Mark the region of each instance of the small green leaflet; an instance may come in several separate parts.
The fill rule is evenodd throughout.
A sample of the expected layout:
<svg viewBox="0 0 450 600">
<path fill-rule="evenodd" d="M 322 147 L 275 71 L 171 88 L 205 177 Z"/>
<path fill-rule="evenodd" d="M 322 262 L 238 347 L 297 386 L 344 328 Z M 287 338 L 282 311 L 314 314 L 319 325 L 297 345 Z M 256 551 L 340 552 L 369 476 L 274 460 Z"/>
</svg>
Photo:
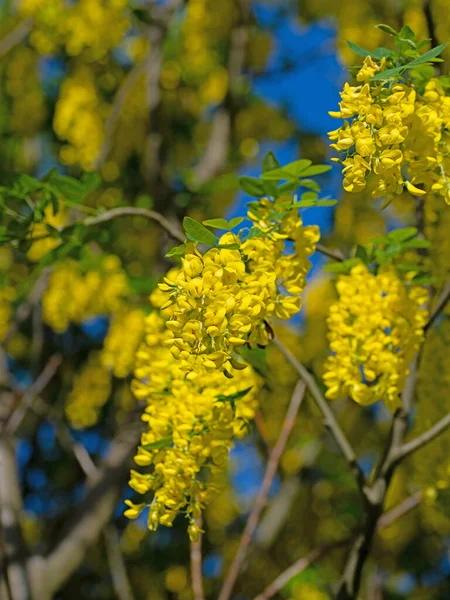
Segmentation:
<svg viewBox="0 0 450 600">
<path fill-rule="evenodd" d="M 445 43 L 433 48 L 426 52 L 418 58 L 412 61 L 406 65 L 408 69 L 409 68 L 420 65 L 431 60 L 436 57 L 440 55 L 446 47 L 448 43 Z"/>
<path fill-rule="evenodd" d="M 373 53 L 368 50 L 367 50 L 348 40 L 347 39 L 347 44 L 352 51 L 358 55 L 364 58 L 368 56 L 370 56 L 374 57 Z"/>
<path fill-rule="evenodd" d="M 260 176 L 264 180 L 273 180 L 277 181 L 282 179 L 291 180 L 297 180 L 303 173 L 312 163 L 312 161 L 305 159 L 300 159 L 284 166 L 284 167 L 265 172 Z"/>
<path fill-rule="evenodd" d="M 213 246 L 215 245 L 217 241 L 216 236 L 207 229 L 202 224 L 195 220 L 190 217 L 184 217 L 183 222 L 183 226 L 187 236 L 191 241 L 195 241 L 200 243 L 204 243 Z"/>
<path fill-rule="evenodd" d="M 398 32 L 388 25 L 382 24 L 377 24 L 375 27 L 386 33 L 387 33 L 396 37 L 398 36 Z"/>
<path fill-rule="evenodd" d="M 173 437 L 171 436 L 167 436 L 149 444 L 141 445 L 142 448 L 148 451 L 157 450 L 168 448 L 172 446 L 173 444 Z"/>
<path fill-rule="evenodd" d="M 183 243 L 183 245 L 173 247 L 166 253 L 165 257 L 170 258 L 170 257 L 179 256 L 184 256 L 186 247 Z"/>
<path fill-rule="evenodd" d="M 361 259 L 357 257 L 346 260 L 346 261 L 330 263 L 324 266 L 324 271 L 333 273 L 348 274 L 353 267 L 361 263 Z"/>
<path fill-rule="evenodd" d="M 251 177 L 243 176 L 239 178 L 239 184 L 243 191 L 247 194 L 253 197 L 261 197 L 265 195 L 265 190 L 263 182 L 261 180 Z"/>
<path fill-rule="evenodd" d="M 245 396 L 251 391 L 252 387 L 250 387 L 243 390 L 234 393 L 229 395 L 220 394 L 215 396 L 218 402 L 219 401 L 224 402 L 228 401 L 233 403 L 237 400 L 242 398 Z"/>
<path fill-rule="evenodd" d="M 329 171 L 332 167 L 329 165 L 313 165 L 307 168 L 301 173 L 302 177 L 309 177 L 317 175 L 322 174 Z"/>
<path fill-rule="evenodd" d="M 235 217 L 228 222 L 225 218 L 220 218 L 210 219 L 203 221 L 203 225 L 217 229 L 221 229 L 223 230 L 230 231 L 243 222 L 244 218 L 242 217 Z"/>
<path fill-rule="evenodd" d="M 262 169 L 263 173 L 266 172 L 276 169 L 280 167 L 280 164 L 273 152 L 271 152 L 271 151 L 267 153 L 262 162 Z"/>
</svg>

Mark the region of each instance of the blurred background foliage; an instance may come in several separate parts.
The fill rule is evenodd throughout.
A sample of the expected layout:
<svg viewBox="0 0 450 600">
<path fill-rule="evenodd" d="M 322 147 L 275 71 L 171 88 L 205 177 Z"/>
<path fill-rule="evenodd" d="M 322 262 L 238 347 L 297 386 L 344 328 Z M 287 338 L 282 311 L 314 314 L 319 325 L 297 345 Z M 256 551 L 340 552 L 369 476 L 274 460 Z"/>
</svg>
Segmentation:
<svg viewBox="0 0 450 600">
<path fill-rule="evenodd" d="M 47 237 L 48 227 L 61 228 L 105 210 L 128 206 L 156 210 L 175 223 L 187 214 L 197 219 L 239 216 L 249 198 L 238 190 L 238 174 L 255 175 L 268 148 L 283 162 L 303 156 L 320 163 L 329 156 L 325 132 L 336 127 L 326 113 L 337 106 L 339 89 L 358 58 L 349 52 L 345 39 L 369 48 L 384 44 L 384 33 L 373 26 L 381 22 L 399 28 L 406 23 L 420 35 L 445 43 L 450 29 L 450 14 L 445 0 L 345 0 L 264 1 L 238 0 L 141 1 L 115 0 L 2 0 L 0 7 L 0 174 L 4 189 L 21 173 L 42 176 L 54 168 L 59 175 L 85 176 L 87 198 L 81 205 L 56 177 L 60 209 L 56 215 L 48 204 L 29 237 L 14 250 L 0 248 L 0 332 L 16 390 L 11 402 L 19 404 L 49 363 L 55 373 L 15 426 L 20 481 L 24 499 L 23 534 L 30 548 L 44 553 L 58 545 L 61 529 L 86 493 L 87 471 L 109 454 L 111 441 L 134 416 L 137 407 L 129 388 L 134 352 L 142 336 L 148 295 L 171 263 L 164 256 L 172 240 L 157 224 L 135 216 L 108 221 L 64 255 L 59 254 L 50 273 L 43 258 L 58 250 L 59 242 Z M 291 436 L 259 532 L 233 597 L 244 600 L 260 593 L 284 568 L 319 545 L 351 535 L 361 516 L 360 497 L 346 466 L 324 429 L 313 402 L 306 403 Z M 438 599 L 450 598 L 449 432 L 399 468 L 389 497 L 388 509 L 415 494 L 419 500 L 412 511 L 379 532 L 365 575 L 361 599 Z M 143 520 L 131 522 L 122 517 L 124 499 L 131 496 L 124 468 L 120 473 L 113 525 L 88 549 L 80 566 L 58 592 L 56 598 L 192 599 L 188 541 L 183 520 L 150 534 Z M 297 376 L 276 348 L 270 348 L 257 366 L 266 378 L 254 431 L 233 449 L 229 476 L 205 513 L 204 572 L 206 597 L 215 598 L 224 573 L 235 552 L 246 517 L 260 485 L 269 448 L 277 438 Z M 309 209 L 304 222 L 320 224 L 326 243 L 346 253 L 396 225 L 415 225 L 415 208 L 409 195 L 383 210 L 364 194 L 341 194 L 339 168 L 321 177 L 324 190 L 340 200 L 335 209 Z M 327 352 L 325 315 L 336 294 L 328 276 L 320 271 L 325 259 L 315 257 L 301 320 L 277 329 L 288 348 L 320 377 Z M 417 402 L 416 431 L 424 429 L 448 411 L 450 322 L 447 314 L 427 338 Z M 390 415 L 378 404 L 365 410 L 346 400 L 332 405 L 368 473 L 387 436 Z M 341 571 L 345 552 L 342 548 L 333 551 L 290 581 L 279 594 L 279 598 L 326 600 Z M 448 277 L 450 266 L 450 218 L 447 206 L 427 199 L 423 216 L 423 232 L 432 243 L 428 260 L 436 278 Z M 121 549 L 131 592 L 117 591 L 111 547 Z M 42 302 L 26 303 L 45 281 Z M 86 174 L 99 173 L 90 192 Z"/>
</svg>

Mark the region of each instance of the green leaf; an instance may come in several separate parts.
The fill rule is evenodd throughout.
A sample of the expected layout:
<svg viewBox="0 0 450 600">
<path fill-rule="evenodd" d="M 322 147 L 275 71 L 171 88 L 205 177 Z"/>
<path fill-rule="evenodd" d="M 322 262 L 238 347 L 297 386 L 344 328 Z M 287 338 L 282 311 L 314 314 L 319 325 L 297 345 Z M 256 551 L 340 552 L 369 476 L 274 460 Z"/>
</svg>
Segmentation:
<svg viewBox="0 0 450 600">
<path fill-rule="evenodd" d="M 142 448 L 148 451 L 158 450 L 168 448 L 172 446 L 173 444 L 173 438 L 172 436 L 162 437 L 161 439 L 151 443 L 143 445 L 141 445 Z"/>
<path fill-rule="evenodd" d="M 381 80 L 393 78 L 399 75 L 404 72 L 407 67 L 405 66 L 400 66 L 402 67 L 397 67 L 389 69 L 379 72 L 371 78 L 372 81 L 379 80 Z"/>
<path fill-rule="evenodd" d="M 190 217 L 184 217 L 183 222 L 183 226 L 187 236 L 191 241 L 194 241 L 207 244 L 213 246 L 217 241 L 215 236 L 207 229 L 202 224 L 195 220 Z"/>
<path fill-rule="evenodd" d="M 364 246 L 358 245 L 357 246 L 355 254 L 355 258 L 358 258 L 362 260 L 365 264 L 369 264 L 370 262 L 369 254 L 368 254 L 367 250 Z"/>
<path fill-rule="evenodd" d="M 352 51 L 358 55 L 364 58 L 368 56 L 373 56 L 373 54 L 369 51 L 359 46 L 348 40 L 347 39 L 347 44 Z"/>
<path fill-rule="evenodd" d="M 374 50 L 372 54 L 374 58 L 381 61 L 384 58 L 388 58 L 388 57 L 392 56 L 393 52 L 390 50 L 383 47 L 379 47 Z"/>
<path fill-rule="evenodd" d="M 288 193 L 294 191 L 299 187 L 299 183 L 297 179 L 296 181 L 289 181 L 283 184 L 282 184 L 278 187 L 278 191 L 282 194 Z"/>
<path fill-rule="evenodd" d="M 249 195 L 253 197 L 261 197 L 265 195 L 265 191 L 263 182 L 259 179 L 254 178 L 245 176 L 239 177 L 239 184 L 243 191 Z"/>
<path fill-rule="evenodd" d="M 407 228 L 402 228 L 394 230 L 388 233 L 386 237 L 388 241 L 396 243 L 400 243 L 413 237 L 417 235 L 418 231 L 416 227 L 405 227 Z"/>
<path fill-rule="evenodd" d="M 230 229 L 233 229 L 239 225 L 244 221 L 244 218 L 242 217 L 234 217 L 236 218 L 232 218 L 229 223 L 230 227 Z"/>
<path fill-rule="evenodd" d="M 331 169 L 331 165 L 312 165 L 304 170 L 301 174 L 302 176 L 307 177 L 318 175 L 327 172 Z"/>
<path fill-rule="evenodd" d="M 318 194 L 316 192 L 310 191 L 306 191 L 308 192 L 305 192 L 301 195 L 300 202 L 311 202 L 316 203 L 318 198 Z"/>
<path fill-rule="evenodd" d="M 63 197 L 62 200 L 65 198 L 76 202 L 80 202 L 83 200 L 87 193 L 83 184 L 77 180 L 71 177 L 57 174 L 53 174 L 48 182 L 50 186 L 55 192 Z"/>
<path fill-rule="evenodd" d="M 431 244 L 430 241 L 423 239 L 413 239 L 405 241 L 401 245 L 401 250 L 420 248 L 429 248 Z"/>
<path fill-rule="evenodd" d="M 315 206 L 322 207 L 327 207 L 334 206 L 338 204 L 338 200 L 333 199 L 335 200 L 329 199 L 331 200 L 322 199 L 324 200 L 318 200 L 315 204 Z"/>
<path fill-rule="evenodd" d="M 441 54 L 446 47 L 448 43 L 445 43 L 431 49 L 427 52 L 426 52 L 418 58 L 412 61 L 407 64 L 407 69 L 427 62 Z"/>
<path fill-rule="evenodd" d="M 377 24 L 375 27 L 388 34 L 396 37 L 399 35 L 398 32 L 388 25 L 384 24 Z"/>
<path fill-rule="evenodd" d="M 298 176 L 285 170 L 284 168 L 278 168 L 271 171 L 266 172 L 261 175 L 262 180 L 277 181 L 283 180 L 296 181 Z"/>
<path fill-rule="evenodd" d="M 274 180 L 278 181 L 284 179 L 291 181 L 295 181 L 312 163 L 309 159 L 301 159 L 290 163 L 281 168 L 274 169 L 274 170 L 263 173 L 260 177 L 264 180 Z"/>
<path fill-rule="evenodd" d="M 218 229 L 227 230 L 227 232 L 230 228 L 230 225 L 228 221 L 223 218 L 216 218 L 214 219 L 209 219 L 202 222 L 202 223 L 208 227 L 210 227 Z"/>
<path fill-rule="evenodd" d="M 165 255 L 165 257 L 170 258 L 170 257 L 179 256 L 184 256 L 186 247 L 184 243 L 183 245 L 172 247 Z"/>
<path fill-rule="evenodd" d="M 334 273 L 345 274 L 349 273 L 352 268 L 357 265 L 361 263 L 361 258 L 356 258 L 349 259 L 345 261 L 339 262 L 335 262 L 325 265 L 323 269 L 328 272 Z"/>
<path fill-rule="evenodd" d="M 255 237 L 260 237 L 264 236 L 264 232 L 260 229 L 257 227 L 251 227 L 249 231 L 247 237 L 247 239 L 251 239 Z"/>
<path fill-rule="evenodd" d="M 228 401 L 233 403 L 237 400 L 244 397 L 245 396 L 251 391 L 252 387 L 250 387 L 243 390 L 234 393 L 229 395 L 220 394 L 215 396 L 215 398 L 219 401 Z"/>
<path fill-rule="evenodd" d="M 415 42 L 416 40 L 416 35 L 412 29 L 407 25 L 404 25 L 398 34 L 398 36 L 402 39 L 406 39 Z"/>
<path fill-rule="evenodd" d="M 316 192 L 320 192 L 320 187 L 316 181 L 312 179 L 300 179 L 299 184 L 300 186 L 305 187 Z"/>
<path fill-rule="evenodd" d="M 280 167 L 281 166 L 279 162 L 273 152 L 269 151 L 264 158 L 262 162 L 262 169 L 263 173 L 266 172 L 273 170 Z"/>
<path fill-rule="evenodd" d="M 101 178 L 99 174 L 95 172 L 88 173 L 84 173 L 81 178 L 81 181 L 84 187 L 86 194 L 96 190 L 100 186 L 101 182 Z"/>
<path fill-rule="evenodd" d="M 260 348 L 249 348 L 245 346 L 240 349 L 240 354 L 244 360 L 254 368 L 260 375 L 265 376 L 267 372 L 267 353 L 266 349 Z"/>
</svg>

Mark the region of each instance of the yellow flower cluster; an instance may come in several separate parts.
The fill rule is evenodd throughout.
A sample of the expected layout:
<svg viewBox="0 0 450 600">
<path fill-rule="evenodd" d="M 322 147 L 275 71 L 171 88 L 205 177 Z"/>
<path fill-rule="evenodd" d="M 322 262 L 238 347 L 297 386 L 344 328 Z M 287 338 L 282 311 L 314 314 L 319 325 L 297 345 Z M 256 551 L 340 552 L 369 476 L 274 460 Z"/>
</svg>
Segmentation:
<svg viewBox="0 0 450 600">
<path fill-rule="evenodd" d="M 140 309 L 122 309 L 114 315 L 104 342 L 104 347 L 102 351 L 102 364 L 111 371 L 117 378 L 125 378 L 134 370 L 136 352 L 142 340 L 144 334 L 145 318 L 144 311 Z"/>
<path fill-rule="evenodd" d="M 95 425 L 98 419 L 101 409 L 107 401 L 111 392 L 111 377 L 108 369 L 103 366 L 99 352 L 92 352 L 89 356 L 86 363 L 82 366 L 75 378 L 73 386 L 67 398 L 65 409 L 67 418 L 74 428 L 79 429 Z"/>
<path fill-rule="evenodd" d="M 67 212 L 64 208 L 59 210 L 54 216 L 52 205 L 48 205 L 44 212 L 44 218 L 41 222 L 32 224 L 30 228 L 30 238 L 35 240 L 30 247 L 27 253 L 27 258 L 33 262 L 38 262 L 46 254 L 57 247 L 61 244 L 61 240 L 51 236 L 48 232 L 47 225 L 57 228 L 63 227 L 67 222 Z"/>
<path fill-rule="evenodd" d="M 48 287 L 42 298 L 44 322 L 58 333 L 64 332 L 71 322 L 80 323 L 88 318 L 100 315 L 107 315 L 117 312 L 122 306 L 124 297 L 129 291 L 127 278 L 117 257 L 112 255 L 105 258 L 99 269 L 91 269 L 83 273 L 78 262 L 70 260 L 60 262 L 54 268 L 51 274 Z"/>
<path fill-rule="evenodd" d="M 162 308 L 171 308 L 171 317 L 165 325 L 173 334 L 164 342 L 191 380 L 205 371 L 209 373 L 219 370 L 229 373 L 232 368 L 238 367 L 237 352 L 246 343 L 252 347 L 268 345 L 266 321 L 274 315 L 282 319 L 289 319 L 301 309 L 300 295 L 305 285 L 305 277 L 310 267 L 309 256 L 315 251 L 315 245 L 319 238 L 319 229 L 315 226 L 303 227 L 298 211 L 282 200 L 274 202 L 264 199 L 248 215 L 260 231 L 261 237 L 253 237 L 243 242 L 235 234 L 227 233 L 219 239 L 219 247 L 210 249 L 202 255 L 193 244 L 189 244 L 179 272 L 168 276 L 160 286 L 166 301 Z M 287 253 L 287 239 L 293 242 L 292 251 Z M 277 216 L 284 210 L 284 217 L 277 221 Z M 235 249 L 220 248 L 228 245 L 235 245 Z"/>
<path fill-rule="evenodd" d="M 187 377 L 180 363 L 166 347 L 165 341 L 172 339 L 172 332 L 166 328 L 165 320 L 156 312 L 152 312 L 146 319 L 145 339 L 137 353 L 135 375 L 132 388 L 136 398 L 148 402 L 143 419 L 148 423 L 148 430 L 143 434 L 135 461 L 140 467 L 151 467 L 145 474 L 132 470 L 130 485 L 136 492 L 143 495 L 153 491 L 153 499 L 137 505 L 127 500 L 128 509 L 125 514 L 130 518 L 135 518 L 149 505 L 148 527 L 154 531 L 159 524 L 170 526 L 178 512 L 184 512 L 190 521 L 188 532 L 194 540 L 200 531 L 194 521 L 215 487 L 214 478 L 225 470 L 233 437 L 244 435 L 249 421 L 253 418 L 256 406 L 256 396 L 261 384 L 259 378 L 250 367 L 241 365 L 239 370 L 231 369 L 234 377 L 230 382 L 220 370 L 210 374 L 205 372 L 193 379 Z M 203 477 L 203 473 L 207 474 L 207 481 Z"/>
<path fill-rule="evenodd" d="M 333 148 L 347 155 L 342 161 L 344 178 L 343 186 L 346 191 L 359 192 L 369 184 L 373 198 L 385 197 L 390 200 L 403 193 L 405 188 L 413 195 L 420 196 L 426 193 L 433 193 L 444 197 L 446 202 L 450 204 L 450 187 L 446 173 L 450 172 L 449 147 L 450 97 L 446 96 L 438 80 L 434 78 L 429 80 L 422 95 L 417 94 L 413 86 L 399 83 L 392 86 L 369 80 L 377 71 L 384 68 L 384 60 L 378 65 L 368 56 L 356 77 L 360 85 L 351 86 L 347 82 L 341 95 L 340 110 L 329 114 L 334 117 L 345 119 L 343 127 L 329 133 Z"/>
<path fill-rule="evenodd" d="M 367 267 L 361 264 L 352 268 L 350 275 L 340 276 L 337 283 L 338 301 L 330 307 L 328 320 L 330 349 L 335 354 L 326 359 L 324 381 L 327 387 L 326 397 L 333 399 L 346 394 L 359 404 L 367 405 L 383 399 L 390 411 L 397 408 L 410 363 L 423 338 L 423 328 L 427 320 L 427 310 L 422 306 L 427 300 L 427 289 L 417 286 L 408 286 L 399 279 L 394 269 L 390 267 L 382 267 L 376 275 L 370 273 Z"/>
<path fill-rule="evenodd" d="M 69 143 L 61 148 L 60 155 L 61 161 L 67 165 L 79 164 L 86 170 L 90 170 L 100 150 L 104 135 L 103 125 L 109 110 L 109 106 L 102 99 L 97 91 L 94 72 L 87 65 L 81 65 L 62 84 L 59 98 L 56 106 L 53 126 L 56 134 Z"/>
<path fill-rule="evenodd" d="M 86 52 L 88 59 L 93 61 L 102 59 L 106 54 L 120 43 L 129 26 L 129 18 L 127 14 L 127 0 L 80 0 L 68 3 L 63 0 L 21 0 L 20 5 L 20 15 L 33 18 L 34 24 L 30 38 L 32 43 L 41 54 L 48 54 L 56 51 L 59 47 L 64 46 L 68 54 L 74 56 Z"/>
<path fill-rule="evenodd" d="M 46 118 L 46 110 L 45 97 L 41 85 L 39 71 L 39 55 L 31 48 L 22 45 L 14 50 L 8 63 L 6 70 L 5 91 L 11 99 L 12 105 L 10 110 L 9 123 L 10 128 L 16 133 L 27 136 L 35 134 Z"/>
<path fill-rule="evenodd" d="M 2 340 L 8 331 L 9 327 L 10 327 L 13 315 L 13 304 L 16 298 L 16 291 L 13 286 L 7 285 L 2 285 L 0 288 L 0 340 Z"/>
</svg>

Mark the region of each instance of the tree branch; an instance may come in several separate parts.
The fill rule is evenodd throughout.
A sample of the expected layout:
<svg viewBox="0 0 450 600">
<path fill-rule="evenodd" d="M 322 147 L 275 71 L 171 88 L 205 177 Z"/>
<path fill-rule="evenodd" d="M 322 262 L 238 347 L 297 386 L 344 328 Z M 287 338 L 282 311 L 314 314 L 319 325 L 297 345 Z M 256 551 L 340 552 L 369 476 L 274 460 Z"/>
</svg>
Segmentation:
<svg viewBox="0 0 450 600">
<path fill-rule="evenodd" d="M 203 580 L 202 569 L 202 533 L 200 533 L 197 541 L 191 541 L 190 546 L 190 558 L 191 570 L 192 588 L 194 595 L 194 600 L 204 600 Z M 201 518 L 196 519 L 196 523 L 201 530 L 202 522 Z"/>
<path fill-rule="evenodd" d="M 303 381 L 299 381 L 296 386 L 290 402 L 282 428 L 276 443 L 271 452 L 268 461 L 262 484 L 257 496 L 240 540 L 239 546 L 219 595 L 219 600 L 227 600 L 229 599 L 243 564 L 247 551 L 257 527 L 274 479 L 278 468 L 279 462 L 284 451 L 290 434 L 294 426 L 297 414 L 305 394 L 306 385 Z"/>
<path fill-rule="evenodd" d="M 203 156 L 193 170 L 193 181 L 199 186 L 213 178 L 224 165 L 227 157 L 228 143 L 231 133 L 236 91 L 244 67 L 248 38 L 248 28 L 250 16 L 250 5 L 249 0 L 237 0 L 240 12 L 239 21 L 232 30 L 231 35 L 227 70 L 229 83 L 228 92 L 221 107 L 217 111 L 211 127 L 210 135 Z"/>
<path fill-rule="evenodd" d="M 357 458 L 354 451 L 337 421 L 335 416 L 321 392 L 315 379 L 308 371 L 275 336 L 274 342 L 286 358 L 295 369 L 305 383 L 318 408 L 321 412 L 324 418 L 324 425 L 329 431 L 354 474 L 359 487 L 364 497 L 367 485 L 364 474 L 358 463 Z"/>
<path fill-rule="evenodd" d="M 444 309 L 450 299 L 450 279 L 444 287 L 442 292 L 437 301 L 435 305 L 430 311 L 429 318 L 427 323 L 424 328 L 424 332 L 427 332 L 429 328 L 433 325 L 435 321 Z"/>
<path fill-rule="evenodd" d="M 335 261 L 340 262 L 344 261 L 345 260 L 343 255 L 341 251 L 340 250 L 336 250 L 330 249 L 325 246 L 321 244 L 316 244 L 316 250 L 322 254 Z"/>
<path fill-rule="evenodd" d="M 445 416 L 433 426 L 422 434 L 401 446 L 397 451 L 396 456 L 397 460 L 401 460 L 408 456 L 432 441 L 447 429 L 450 427 L 450 413 Z"/>
<path fill-rule="evenodd" d="M 133 422 L 132 426 L 121 431 L 111 445 L 107 456 L 84 500 L 79 507 L 67 528 L 64 536 L 47 557 L 46 566 L 46 582 L 50 595 L 55 593 L 82 563 L 87 548 L 94 543 L 109 520 L 116 506 L 121 487 L 129 469 L 131 456 L 134 452 L 139 440 L 141 427 Z"/>
<path fill-rule="evenodd" d="M 104 532 L 105 545 L 110 571 L 117 600 L 133 600 L 134 597 L 128 577 L 122 553 L 120 547 L 120 543 L 117 528 L 113 525 L 109 525 Z"/>
<path fill-rule="evenodd" d="M 56 354 L 51 357 L 38 377 L 25 392 L 19 405 L 11 416 L 5 427 L 6 432 L 12 436 L 16 432 L 23 420 L 27 412 L 30 408 L 36 396 L 40 395 L 54 376 L 62 361 L 62 357 Z"/>
<path fill-rule="evenodd" d="M 8 589 L 12 600 L 30 600 L 32 596 L 28 570 L 27 565 L 26 546 L 22 536 L 20 524 L 20 515 L 22 511 L 22 500 L 18 477 L 14 447 L 12 439 L 1 431 L 0 442 L 0 518 L 3 547 L 5 554 L 5 572 L 1 577 L 4 582 L 1 586 Z"/>
<path fill-rule="evenodd" d="M 313 550 L 305 556 L 295 562 L 272 582 L 263 592 L 253 600 L 267 600 L 279 592 L 291 579 L 305 570 L 313 563 L 335 549 L 347 546 L 351 543 L 355 536 L 350 536 L 345 539 L 323 545 Z M 378 521 L 377 529 L 381 529 L 389 526 L 394 522 L 409 512 L 419 504 L 423 496 L 423 492 L 419 491 L 406 499 L 398 505 L 390 510 L 384 513 Z"/>
<path fill-rule="evenodd" d="M 184 243 L 185 237 L 181 230 L 167 218 L 155 211 L 143 208 L 135 207 L 118 207 L 92 217 L 89 217 L 81 222 L 86 226 L 93 226 L 113 220 L 113 219 L 128 216 L 140 216 L 158 223 L 172 238 Z"/>
<path fill-rule="evenodd" d="M 33 22 L 31 19 L 27 19 L 22 21 L 13 29 L 6 34 L 0 42 L 0 56 L 3 56 L 9 52 L 13 48 L 19 45 L 23 42 L 30 32 L 33 24 Z"/>
<path fill-rule="evenodd" d="M 363 569 L 371 548 L 373 539 L 382 513 L 387 492 L 394 472 L 400 460 L 398 453 L 408 426 L 408 420 L 410 415 L 417 382 L 419 359 L 419 353 L 417 353 L 410 367 L 410 371 L 406 381 L 402 396 L 402 406 L 396 412 L 393 418 L 387 445 L 375 471 L 374 484 L 366 491 L 365 516 L 365 522 L 361 531 L 356 538 L 347 559 L 342 577 L 336 597 L 337 600 L 354 600 L 358 597 Z"/>
</svg>

